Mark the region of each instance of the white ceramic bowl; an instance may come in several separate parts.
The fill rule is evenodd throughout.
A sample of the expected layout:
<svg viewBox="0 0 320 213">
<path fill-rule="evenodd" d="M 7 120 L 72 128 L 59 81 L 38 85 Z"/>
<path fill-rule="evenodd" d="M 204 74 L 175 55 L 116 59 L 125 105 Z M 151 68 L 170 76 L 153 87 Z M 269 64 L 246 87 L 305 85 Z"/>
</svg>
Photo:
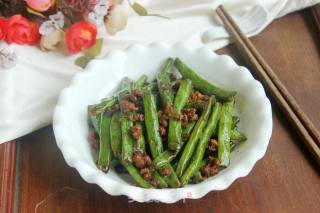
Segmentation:
<svg viewBox="0 0 320 213">
<path fill-rule="evenodd" d="M 263 157 L 266 151 L 272 130 L 272 115 L 270 103 L 261 84 L 255 80 L 248 70 L 244 67 L 239 66 L 228 56 L 220 56 L 206 48 L 195 49 L 183 44 L 169 45 L 161 43 L 157 43 L 147 46 L 135 45 L 123 51 L 114 50 L 104 59 L 92 61 L 84 72 L 75 75 L 69 87 L 63 90 L 54 112 L 53 126 L 57 144 L 61 150 L 68 165 L 77 169 L 83 179 L 88 182 L 97 184 L 110 195 L 125 195 L 134 200 L 141 202 L 154 200 L 168 203 L 172 203 L 184 198 L 200 198 L 212 190 L 224 190 L 236 179 L 247 175 L 259 159 Z M 154 79 L 156 72 L 168 57 L 179 57 L 188 65 L 209 81 L 228 89 L 237 91 L 237 109 L 241 120 L 240 130 L 246 134 L 248 140 L 233 151 L 230 166 L 216 175 L 198 184 L 187 185 L 182 188 L 172 189 L 144 189 L 129 184 L 128 177 L 119 175 L 112 169 L 106 174 L 97 169 L 95 162 L 97 158 L 97 153 L 91 149 L 87 139 L 88 132 L 87 115 L 87 105 L 99 102 L 100 99 L 110 95 L 119 84 L 120 80 L 125 76 L 136 80 L 142 74 L 147 74 L 150 79 Z"/>
</svg>

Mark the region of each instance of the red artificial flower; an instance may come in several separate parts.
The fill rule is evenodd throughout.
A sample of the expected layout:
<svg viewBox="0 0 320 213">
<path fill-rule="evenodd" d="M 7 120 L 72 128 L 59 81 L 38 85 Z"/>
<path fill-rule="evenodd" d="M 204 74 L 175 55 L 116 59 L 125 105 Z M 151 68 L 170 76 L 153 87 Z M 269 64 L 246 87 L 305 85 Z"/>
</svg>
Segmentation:
<svg viewBox="0 0 320 213">
<path fill-rule="evenodd" d="M 3 40 L 5 37 L 7 33 L 7 20 L 4 18 L 0 17 L 0 40 Z"/>
<path fill-rule="evenodd" d="M 39 30 L 39 26 L 37 23 L 31 22 L 27 19 L 20 15 L 15 15 L 11 17 L 8 20 L 7 29 L 8 27 L 7 34 L 5 40 L 7 43 L 12 44 L 10 43 L 24 44 L 35 45 L 39 42 L 40 38 Z"/>
<path fill-rule="evenodd" d="M 82 50 L 88 49 L 94 45 L 96 41 L 97 31 L 97 29 L 95 25 L 87 21 L 82 21 L 72 25 L 67 31 L 66 34 L 66 42 L 69 53 L 72 54 L 80 52 Z"/>
</svg>

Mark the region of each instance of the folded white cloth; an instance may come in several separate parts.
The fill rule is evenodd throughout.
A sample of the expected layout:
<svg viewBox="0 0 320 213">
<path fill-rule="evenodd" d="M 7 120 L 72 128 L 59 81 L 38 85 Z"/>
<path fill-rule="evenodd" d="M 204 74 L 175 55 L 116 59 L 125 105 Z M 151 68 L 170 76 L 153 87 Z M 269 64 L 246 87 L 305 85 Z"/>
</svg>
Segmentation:
<svg viewBox="0 0 320 213">
<path fill-rule="evenodd" d="M 113 36 L 106 35 L 103 52 L 107 53 L 110 49 L 124 48 L 133 43 L 149 43 L 157 41 L 172 43 L 183 41 L 196 46 L 208 46 L 214 50 L 224 46 L 230 42 L 226 33 L 215 16 L 214 10 L 219 4 L 223 4 L 240 25 L 243 31 L 251 36 L 257 34 L 263 29 L 274 19 L 294 11 L 308 7 L 320 2 L 320 0 L 270 0 L 266 1 L 260 0 L 143 0 L 137 1 L 147 8 L 149 12 L 160 14 L 172 18 L 168 20 L 155 17 L 139 17 L 126 5 L 129 17 L 127 28 Z M 52 114 L 59 92 L 68 85 L 73 75 L 82 70 L 74 65 L 75 56 L 69 57 L 52 52 L 45 53 L 34 47 L 12 45 L 18 56 L 18 64 L 10 69 L 0 69 L 0 144 L 24 135 L 51 123 Z"/>
</svg>

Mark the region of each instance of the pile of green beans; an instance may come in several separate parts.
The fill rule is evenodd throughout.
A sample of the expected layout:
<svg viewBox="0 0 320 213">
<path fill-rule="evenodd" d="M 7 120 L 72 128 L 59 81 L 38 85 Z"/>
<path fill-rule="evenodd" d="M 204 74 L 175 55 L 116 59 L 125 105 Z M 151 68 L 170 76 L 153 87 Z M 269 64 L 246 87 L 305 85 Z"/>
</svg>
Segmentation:
<svg viewBox="0 0 320 213">
<path fill-rule="evenodd" d="M 246 141 L 246 136 L 239 131 L 238 124 L 240 120 L 234 113 L 236 92 L 223 89 L 205 80 L 179 58 L 174 59 L 168 58 L 157 73 L 154 82 L 148 82 L 148 77 L 143 75 L 135 81 L 125 77 L 121 82 L 118 92 L 112 97 L 103 99 L 100 103 L 88 106 L 88 120 L 91 131 L 95 133 L 95 139 L 99 145 L 97 167 L 106 173 L 112 165 L 123 168 L 131 176 L 138 186 L 145 188 L 178 188 L 190 183 L 198 183 L 215 174 L 230 164 L 232 150 L 239 144 Z M 180 73 L 180 77 L 176 75 L 175 69 Z M 187 115 L 191 111 L 197 114 Z"/>
</svg>

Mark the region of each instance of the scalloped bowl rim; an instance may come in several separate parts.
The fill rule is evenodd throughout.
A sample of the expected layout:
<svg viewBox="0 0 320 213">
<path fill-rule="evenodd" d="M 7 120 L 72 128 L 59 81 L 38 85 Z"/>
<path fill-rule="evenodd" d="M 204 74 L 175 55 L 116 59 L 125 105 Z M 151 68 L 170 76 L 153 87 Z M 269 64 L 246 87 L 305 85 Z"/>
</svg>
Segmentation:
<svg viewBox="0 0 320 213">
<path fill-rule="evenodd" d="M 212 190 L 223 190 L 227 188 L 238 178 L 246 176 L 253 168 L 256 162 L 264 156 L 272 133 L 272 116 L 271 105 L 260 82 L 255 80 L 247 68 L 239 66 L 235 63 L 231 57 L 224 55 L 217 55 L 212 51 L 205 47 L 199 48 L 194 48 L 182 43 L 171 45 L 164 43 L 157 42 L 150 45 L 139 45 L 141 44 L 132 45 L 125 50 L 113 50 L 103 59 L 98 59 L 90 62 L 85 71 L 75 75 L 71 81 L 70 85 L 61 92 L 56 106 L 54 110 L 53 121 L 53 127 L 57 145 L 61 151 L 68 165 L 75 168 L 86 182 L 98 184 L 106 193 L 113 195 L 125 195 L 134 200 L 139 202 L 156 201 L 167 203 L 173 203 L 179 200 L 188 198 L 197 199 L 202 197 Z M 128 184 L 120 183 L 106 175 L 84 159 L 74 147 L 72 140 L 72 136 L 65 130 L 64 125 L 66 125 L 64 107 L 70 95 L 71 89 L 82 82 L 88 76 L 99 72 L 98 68 L 102 62 L 104 66 L 117 62 L 118 58 L 130 56 L 148 51 L 177 51 L 178 49 L 191 55 L 199 54 L 206 60 L 210 60 L 213 58 L 217 58 L 225 63 L 230 69 L 232 74 L 236 74 L 245 80 L 244 84 L 252 87 L 255 91 L 249 90 L 254 98 L 259 99 L 263 111 L 262 126 L 264 130 L 261 134 L 261 138 L 255 145 L 253 150 L 248 150 L 247 154 L 240 163 L 235 162 L 232 169 L 227 172 L 221 172 L 217 175 L 198 184 L 185 186 L 181 188 L 173 189 L 145 189 Z"/>
</svg>

